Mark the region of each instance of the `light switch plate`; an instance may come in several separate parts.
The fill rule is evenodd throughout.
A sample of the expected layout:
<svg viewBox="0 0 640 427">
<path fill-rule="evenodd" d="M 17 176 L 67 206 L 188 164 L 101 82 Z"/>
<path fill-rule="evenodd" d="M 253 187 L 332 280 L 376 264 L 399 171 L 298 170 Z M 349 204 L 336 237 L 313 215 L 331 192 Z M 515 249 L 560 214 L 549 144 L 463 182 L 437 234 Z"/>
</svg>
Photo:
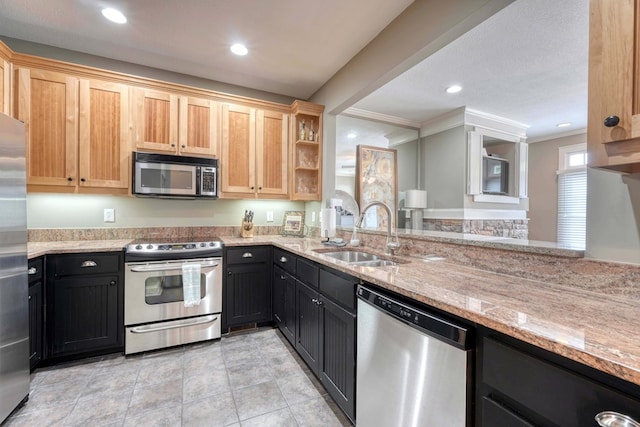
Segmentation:
<svg viewBox="0 0 640 427">
<path fill-rule="evenodd" d="M 115 210 L 112 208 L 105 208 L 104 211 L 103 218 L 104 222 L 115 222 Z"/>
<path fill-rule="evenodd" d="M 267 211 L 266 214 L 266 221 L 269 222 L 274 222 L 273 211 Z"/>
</svg>

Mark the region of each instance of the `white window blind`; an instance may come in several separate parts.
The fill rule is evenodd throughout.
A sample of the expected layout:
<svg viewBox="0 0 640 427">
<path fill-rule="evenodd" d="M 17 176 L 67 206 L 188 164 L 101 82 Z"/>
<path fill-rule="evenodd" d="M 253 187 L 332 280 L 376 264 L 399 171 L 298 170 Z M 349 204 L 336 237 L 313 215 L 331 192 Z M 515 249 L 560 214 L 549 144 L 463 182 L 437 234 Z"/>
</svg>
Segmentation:
<svg viewBox="0 0 640 427">
<path fill-rule="evenodd" d="M 578 170 L 567 170 L 559 172 L 558 179 L 558 216 L 557 239 L 558 243 L 570 248 L 579 249 L 585 249 L 586 223 L 587 178 L 586 168 L 582 168 Z"/>
</svg>

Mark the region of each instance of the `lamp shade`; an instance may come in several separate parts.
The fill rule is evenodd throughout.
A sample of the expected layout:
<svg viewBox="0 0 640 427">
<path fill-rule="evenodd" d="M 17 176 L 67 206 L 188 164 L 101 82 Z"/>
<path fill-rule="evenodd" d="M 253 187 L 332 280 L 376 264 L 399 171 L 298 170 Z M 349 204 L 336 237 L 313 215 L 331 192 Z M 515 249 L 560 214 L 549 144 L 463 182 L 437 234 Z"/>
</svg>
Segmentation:
<svg viewBox="0 0 640 427">
<path fill-rule="evenodd" d="M 405 194 L 405 208 L 412 209 L 423 209 L 427 207 L 427 192 L 423 190 L 407 190 Z"/>
</svg>

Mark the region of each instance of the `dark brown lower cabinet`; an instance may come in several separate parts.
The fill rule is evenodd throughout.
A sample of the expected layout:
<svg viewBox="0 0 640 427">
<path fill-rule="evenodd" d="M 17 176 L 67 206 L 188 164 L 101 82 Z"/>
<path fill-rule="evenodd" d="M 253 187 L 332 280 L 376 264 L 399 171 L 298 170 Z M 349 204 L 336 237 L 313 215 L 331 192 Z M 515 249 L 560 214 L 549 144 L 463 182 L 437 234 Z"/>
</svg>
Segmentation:
<svg viewBox="0 0 640 427">
<path fill-rule="evenodd" d="M 296 289 L 297 322 L 296 329 L 296 338 L 295 347 L 297 351 L 316 375 L 319 375 L 319 370 L 320 346 L 322 333 L 321 324 L 321 318 L 320 297 L 318 293 L 301 282 L 298 281 Z"/>
<path fill-rule="evenodd" d="M 356 314 L 352 313 L 325 297 L 320 297 L 321 306 L 320 322 L 321 336 L 319 365 L 318 374 L 322 383 L 332 397 L 353 422 L 355 419 L 355 399 L 356 351 L 355 347 L 356 331 Z"/>
<path fill-rule="evenodd" d="M 296 279 L 291 275 L 276 265 L 274 265 L 272 305 L 273 317 L 276 325 L 291 344 L 295 347 L 296 333 Z"/>
<path fill-rule="evenodd" d="M 29 358 L 31 371 L 42 361 L 43 355 L 44 302 L 43 283 L 43 259 L 40 257 L 29 261 L 28 266 L 28 281 L 29 287 L 28 291 L 29 307 Z"/>
<path fill-rule="evenodd" d="M 355 290 L 358 280 L 352 277 L 278 249 L 274 254 L 273 299 L 274 319 L 279 328 L 295 348 L 298 353 L 320 380 L 336 403 L 352 421 L 355 421 L 356 319 Z M 295 260 L 295 268 L 291 263 Z"/>
<path fill-rule="evenodd" d="M 481 338 L 478 352 L 479 360 L 479 373 L 477 405 L 478 425 L 490 427 L 534 426 L 565 427 L 596 426 L 594 418 L 599 412 L 612 411 L 640 420 L 640 388 L 556 355 L 548 354 L 542 350 L 495 334 L 490 334 Z"/>
<path fill-rule="evenodd" d="M 46 309 L 46 330 L 47 358 L 66 358 L 70 356 L 82 356 L 119 351 L 123 349 L 123 252 L 108 252 L 110 253 L 57 255 L 47 256 Z"/>
<path fill-rule="evenodd" d="M 256 247 L 240 247 L 228 248 L 225 256 L 226 270 L 223 292 L 223 316 L 225 320 L 225 328 L 229 328 L 254 323 L 271 322 L 272 318 L 271 299 L 272 286 L 271 281 L 271 248 L 264 246 Z"/>
</svg>

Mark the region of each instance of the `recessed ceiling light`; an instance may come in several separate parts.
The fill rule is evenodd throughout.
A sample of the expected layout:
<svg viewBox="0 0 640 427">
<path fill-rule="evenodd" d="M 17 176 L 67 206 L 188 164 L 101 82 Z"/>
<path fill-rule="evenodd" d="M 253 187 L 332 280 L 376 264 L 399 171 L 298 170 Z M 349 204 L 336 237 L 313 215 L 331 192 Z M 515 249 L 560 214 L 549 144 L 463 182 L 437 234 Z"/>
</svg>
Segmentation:
<svg viewBox="0 0 640 427">
<path fill-rule="evenodd" d="M 357 134 L 353 132 L 350 133 L 346 136 L 350 139 L 353 139 L 357 137 Z"/>
<path fill-rule="evenodd" d="M 564 122 L 566 123 L 561 123 L 557 124 L 557 127 L 561 128 L 564 127 L 568 127 L 572 125 L 572 123 L 568 122 Z"/>
<path fill-rule="evenodd" d="M 102 10 L 102 12 L 103 16 L 107 19 L 115 23 L 122 24 L 126 23 L 127 22 L 127 18 L 125 17 L 123 13 L 118 10 L 111 8 L 106 8 Z"/>
<path fill-rule="evenodd" d="M 230 48 L 231 52 L 239 56 L 243 56 L 247 54 L 248 53 L 248 49 L 243 44 L 237 43 L 233 44 Z"/>
<path fill-rule="evenodd" d="M 446 88 L 445 91 L 450 94 L 452 94 L 460 92 L 462 89 L 462 87 L 458 85 L 453 85 L 451 86 Z"/>
</svg>

